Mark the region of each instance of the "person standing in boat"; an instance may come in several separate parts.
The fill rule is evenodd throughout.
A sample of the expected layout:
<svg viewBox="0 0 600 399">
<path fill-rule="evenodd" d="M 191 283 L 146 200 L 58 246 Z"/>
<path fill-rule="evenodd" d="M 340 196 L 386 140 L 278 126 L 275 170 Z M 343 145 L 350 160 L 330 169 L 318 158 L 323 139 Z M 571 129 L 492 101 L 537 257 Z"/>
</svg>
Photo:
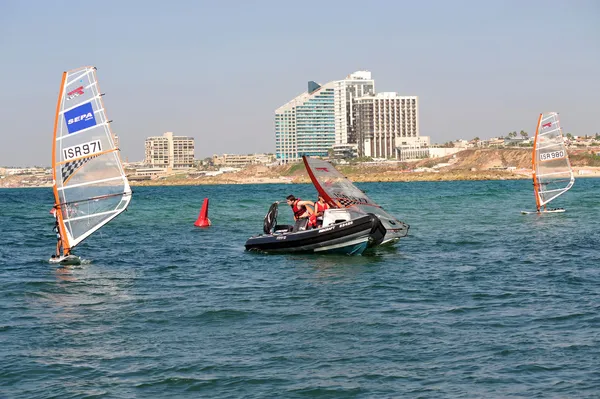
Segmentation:
<svg viewBox="0 0 600 399">
<path fill-rule="evenodd" d="M 287 200 L 287 204 L 291 206 L 294 216 L 294 220 L 296 221 L 300 219 L 308 219 L 313 213 L 312 205 L 314 207 L 314 202 L 307 200 L 301 200 L 300 198 L 296 198 L 292 195 L 288 195 L 286 199 Z"/>
</svg>

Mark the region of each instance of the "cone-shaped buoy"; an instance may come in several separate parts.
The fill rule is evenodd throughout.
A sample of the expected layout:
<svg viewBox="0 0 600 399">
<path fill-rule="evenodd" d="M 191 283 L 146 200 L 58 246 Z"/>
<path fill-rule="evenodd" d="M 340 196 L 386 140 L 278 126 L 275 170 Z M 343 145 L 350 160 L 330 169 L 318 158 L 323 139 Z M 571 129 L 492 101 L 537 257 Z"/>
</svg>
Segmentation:
<svg viewBox="0 0 600 399">
<path fill-rule="evenodd" d="M 209 227 L 211 224 L 210 220 L 208 217 L 208 207 L 209 199 L 205 198 L 201 209 L 198 218 L 194 224 L 194 226 L 199 227 Z"/>
</svg>

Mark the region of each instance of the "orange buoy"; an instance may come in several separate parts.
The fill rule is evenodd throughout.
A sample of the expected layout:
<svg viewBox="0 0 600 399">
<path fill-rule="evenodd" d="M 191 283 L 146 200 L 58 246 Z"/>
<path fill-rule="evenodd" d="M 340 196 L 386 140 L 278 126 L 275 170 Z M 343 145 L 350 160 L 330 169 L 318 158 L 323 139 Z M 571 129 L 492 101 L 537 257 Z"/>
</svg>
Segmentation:
<svg viewBox="0 0 600 399">
<path fill-rule="evenodd" d="M 208 207 L 209 199 L 205 198 L 201 209 L 198 218 L 194 224 L 194 226 L 199 227 L 208 227 L 211 225 L 211 221 L 208 217 Z"/>
</svg>

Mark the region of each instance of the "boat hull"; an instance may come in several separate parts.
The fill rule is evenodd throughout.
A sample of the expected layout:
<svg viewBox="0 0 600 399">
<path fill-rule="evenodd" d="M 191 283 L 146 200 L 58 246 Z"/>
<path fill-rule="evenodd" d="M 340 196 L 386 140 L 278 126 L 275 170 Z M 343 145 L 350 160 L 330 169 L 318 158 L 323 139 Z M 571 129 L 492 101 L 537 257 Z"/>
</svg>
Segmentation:
<svg viewBox="0 0 600 399">
<path fill-rule="evenodd" d="M 385 235 L 382 241 L 378 245 L 384 246 L 389 245 L 393 245 L 400 241 L 400 239 L 406 236 L 407 234 L 408 229 L 386 229 L 385 231 Z M 376 245 L 371 245 L 374 246 Z"/>
<path fill-rule="evenodd" d="M 326 227 L 295 232 L 287 232 L 279 234 L 260 235 L 249 238 L 245 245 L 246 250 L 270 253 L 331 253 L 351 255 L 360 255 L 368 246 L 370 241 L 381 240 L 384 230 L 378 218 L 373 215 L 367 215 L 348 221 L 332 224 Z"/>
</svg>

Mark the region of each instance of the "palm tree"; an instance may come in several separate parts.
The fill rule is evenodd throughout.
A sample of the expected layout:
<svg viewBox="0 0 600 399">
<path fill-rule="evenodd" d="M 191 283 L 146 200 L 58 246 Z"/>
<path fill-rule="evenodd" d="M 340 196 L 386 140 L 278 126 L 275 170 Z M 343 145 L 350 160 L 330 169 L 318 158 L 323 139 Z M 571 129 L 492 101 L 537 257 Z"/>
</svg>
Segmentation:
<svg viewBox="0 0 600 399">
<path fill-rule="evenodd" d="M 526 131 L 522 130 L 521 129 L 520 134 L 523 138 L 524 139 L 528 138 L 528 133 Z"/>
<path fill-rule="evenodd" d="M 566 136 L 569 140 L 573 139 L 573 135 L 571 133 L 567 133 Z"/>
</svg>

